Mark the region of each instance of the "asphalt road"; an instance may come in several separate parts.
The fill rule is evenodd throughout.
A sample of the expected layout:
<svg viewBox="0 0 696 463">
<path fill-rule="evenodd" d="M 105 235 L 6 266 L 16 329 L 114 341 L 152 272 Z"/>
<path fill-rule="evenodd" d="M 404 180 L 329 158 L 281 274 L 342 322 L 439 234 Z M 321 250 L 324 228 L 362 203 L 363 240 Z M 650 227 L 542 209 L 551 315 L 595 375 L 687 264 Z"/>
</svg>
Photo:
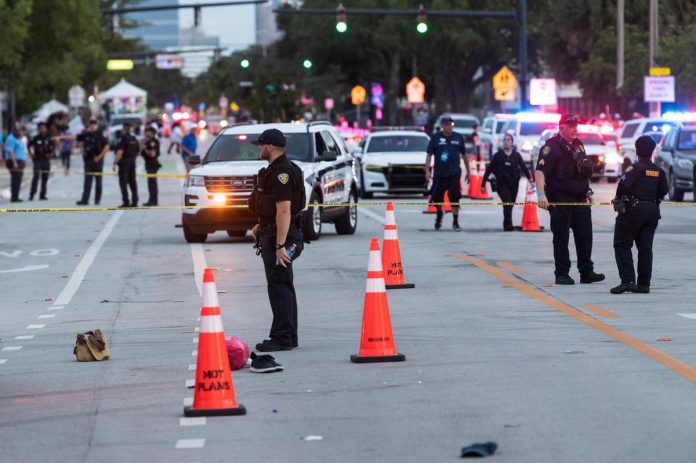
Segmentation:
<svg viewBox="0 0 696 463">
<path fill-rule="evenodd" d="M 271 318 L 261 260 L 253 254 L 250 238 L 232 239 L 219 232 L 202 245 L 188 245 L 177 227 L 179 212 L 173 209 L 113 212 L 0 214 L 0 289 L 0 462 L 228 462 L 344 462 L 367 461 L 392 462 L 457 461 L 461 447 L 481 440 L 498 442 L 494 462 L 692 462 L 696 448 L 691 432 L 696 425 L 696 401 L 692 400 L 696 378 L 696 293 L 692 263 L 696 208 L 664 206 L 655 244 L 656 255 L 652 293 L 611 296 L 608 289 L 619 282 L 612 249 L 613 210 L 605 206 L 593 209 L 595 270 L 607 273 L 607 281 L 596 285 L 554 286 L 550 233 L 502 233 L 502 211 L 497 207 L 469 207 L 462 213 L 463 232 L 453 233 L 449 216 L 442 231 L 431 230 L 434 218 L 415 207 L 397 205 L 396 212 L 405 276 L 416 288 L 388 292 L 396 346 L 408 359 L 404 363 L 355 365 L 348 358 L 358 350 L 369 239 L 382 236 L 384 206 L 362 207 L 356 235 L 339 237 L 329 225 L 321 239 L 309 245 L 296 265 L 296 285 L 300 309 L 300 349 L 275 355 L 286 371 L 262 376 L 245 370 L 233 372 L 237 400 L 248 408 L 247 416 L 183 419 L 183 407 L 193 396 L 186 383 L 194 378 L 200 275 L 205 265 L 215 267 L 226 335 L 237 335 L 252 345 L 266 337 Z M 110 340 L 112 358 L 107 362 L 77 363 L 72 353 L 76 333 L 101 327 Z M 49 182 L 49 201 L 24 206 L 73 206 L 81 191 L 81 176 L 58 173 Z M 179 180 L 161 180 L 161 205 L 179 204 Z M 106 178 L 103 205 L 120 205 L 116 178 Z M 594 187 L 601 202 L 611 198 L 614 186 L 602 183 Z M 176 172 L 178 163 L 164 155 L 165 172 Z M 548 228 L 548 215 L 542 211 L 541 222 Z"/>
</svg>

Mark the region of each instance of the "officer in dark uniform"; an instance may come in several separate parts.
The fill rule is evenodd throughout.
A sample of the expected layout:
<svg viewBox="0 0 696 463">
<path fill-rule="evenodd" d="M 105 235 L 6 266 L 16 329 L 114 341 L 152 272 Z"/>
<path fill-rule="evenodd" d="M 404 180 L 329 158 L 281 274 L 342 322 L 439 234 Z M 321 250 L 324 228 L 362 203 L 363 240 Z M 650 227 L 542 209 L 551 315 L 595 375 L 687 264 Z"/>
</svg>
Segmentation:
<svg viewBox="0 0 696 463">
<path fill-rule="evenodd" d="M 38 188 L 39 179 L 41 179 L 40 200 L 47 200 L 47 183 L 50 173 L 50 169 L 51 165 L 50 161 L 55 149 L 55 145 L 53 139 L 49 136 L 46 123 L 42 122 L 38 124 L 39 134 L 32 138 L 29 146 L 33 161 L 33 177 L 32 179 L 29 200 L 33 200 Z"/>
<path fill-rule="evenodd" d="M 140 145 L 137 139 L 131 134 L 132 124 L 126 123 L 123 127 L 123 132 L 117 144 L 114 164 L 112 169 L 115 171 L 118 164 L 118 174 L 123 203 L 118 207 L 137 207 L 138 197 L 136 175 L 136 160 L 140 150 Z M 132 201 L 129 201 L 128 190 L 130 186 Z"/>
<path fill-rule="evenodd" d="M 638 157 L 637 163 L 629 167 L 617 186 L 616 197 L 613 202 L 615 210 L 619 213 L 616 219 L 614 234 L 614 248 L 621 284 L 611 289 L 611 294 L 620 294 L 624 292 L 649 293 L 652 269 L 652 245 L 654 236 L 660 217 L 659 203 L 668 191 L 668 185 L 664 171 L 650 160 L 656 144 L 650 136 L 640 136 L 635 143 L 636 153 Z M 631 249 L 634 241 L 638 250 L 638 279 L 636 283 Z"/>
<path fill-rule="evenodd" d="M 161 167 L 161 165 L 158 159 L 160 154 L 160 144 L 156 137 L 157 131 L 154 127 L 148 126 L 145 130 L 145 139 L 143 144 L 142 155 L 145 161 L 145 169 L 148 174 L 156 174 Z M 148 183 L 149 199 L 145 206 L 158 206 L 158 192 L 157 177 L 148 177 Z"/>
<path fill-rule="evenodd" d="M 453 131 L 455 121 L 449 116 L 444 116 L 441 120 L 441 131 L 431 137 L 427 150 L 427 154 L 425 166 L 426 179 L 428 183 L 432 178 L 431 201 L 435 203 L 437 212 L 435 226 L 438 231 L 442 225 L 443 212 L 441 205 L 446 191 L 449 199 L 453 203 L 459 203 L 461 196 L 461 159 L 463 158 L 466 169 L 466 182 L 469 183 L 469 161 L 466 153 L 465 138 L 459 133 Z M 459 206 L 452 204 L 453 229 L 460 232 L 461 228 L 458 222 Z M 431 173 L 431 161 L 434 155 L 434 173 Z"/>
<path fill-rule="evenodd" d="M 81 143 L 82 149 L 85 175 L 84 179 L 82 199 L 75 204 L 80 205 L 88 205 L 91 194 L 92 182 L 95 181 L 95 205 L 99 205 L 102 193 L 102 175 L 104 163 L 104 158 L 108 152 L 109 148 L 107 141 L 103 134 L 99 129 L 97 120 L 91 119 L 86 130 L 77 137 L 77 141 Z"/>
<path fill-rule="evenodd" d="M 503 203 L 515 203 L 517 196 L 519 187 L 519 183 L 522 173 L 531 183 L 532 179 L 531 174 L 521 155 L 514 147 L 514 141 L 513 136 L 509 134 L 505 134 L 503 138 L 503 145 L 493 157 L 486 169 L 480 191 L 484 192 L 490 175 L 494 174 L 498 193 Z M 503 205 L 504 216 L 503 227 L 505 231 L 514 231 L 512 219 L 512 205 Z"/>
<path fill-rule="evenodd" d="M 572 227 L 574 237 L 581 283 L 592 283 L 604 280 L 606 275 L 594 273 L 594 265 L 591 259 L 592 247 L 592 230 L 591 209 L 589 205 L 556 205 L 552 203 L 591 203 L 592 192 L 589 183 L 592 173 L 592 165 L 585 152 L 584 146 L 577 136 L 578 120 L 572 115 L 563 115 L 559 123 L 559 134 L 549 139 L 541 150 L 536 169 L 537 173 L 536 185 L 538 190 L 538 203 L 541 208 L 549 210 L 553 237 L 555 268 L 555 283 L 561 285 L 571 285 L 575 283 L 569 275 L 571 265 L 569 253 L 569 231 Z"/>
<path fill-rule="evenodd" d="M 301 169 L 291 162 L 285 154 L 286 139 L 283 133 L 276 129 L 269 129 L 262 133 L 254 144 L 258 145 L 261 159 L 269 160 L 269 166 L 259 171 L 255 189 L 249 200 L 249 210 L 257 215 L 259 221 L 252 231 L 255 237 L 263 259 L 273 317 L 269 339 L 255 345 L 258 351 L 267 352 L 290 350 L 298 346 L 298 334 L 297 303 L 293 280 L 292 261 L 299 256 L 303 248 L 302 223 L 302 211 L 306 204 L 304 182 Z"/>
</svg>

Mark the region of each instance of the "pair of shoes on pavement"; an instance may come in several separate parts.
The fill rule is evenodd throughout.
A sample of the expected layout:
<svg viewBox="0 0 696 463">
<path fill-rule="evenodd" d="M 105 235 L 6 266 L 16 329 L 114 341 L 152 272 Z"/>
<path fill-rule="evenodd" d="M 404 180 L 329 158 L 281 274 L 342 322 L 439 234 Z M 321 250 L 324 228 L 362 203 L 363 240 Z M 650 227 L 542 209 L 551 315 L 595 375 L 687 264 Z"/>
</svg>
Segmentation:
<svg viewBox="0 0 696 463">
<path fill-rule="evenodd" d="M 442 225 L 442 216 L 438 215 L 436 218 L 435 225 L 435 230 L 439 231 L 441 229 Z M 456 221 L 456 218 L 453 222 L 453 230 L 457 232 L 461 231 L 462 229 L 459 224 L 457 219 Z"/>
<path fill-rule="evenodd" d="M 593 272 L 592 273 L 581 277 L 580 282 L 583 284 L 589 284 L 603 281 L 606 275 Z M 555 284 L 560 285 L 574 285 L 575 281 L 571 277 L 567 275 L 561 275 L 555 277 Z"/>
<path fill-rule="evenodd" d="M 631 282 L 629 283 L 622 283 L 615 287 L 610 289 L 610 294 L 621 294 L 625 292 L 640 293 L 646 294 L 650 292 L 649 286 L 645 285 L 637 285 Z"/>
<path fill-rule="evenodd" d="M 284 370 L 284 367 L 276 362 L 274 357 L 270 355 L 257 355 L 256 353 L 252 352 L 250 356 L 251 363 L 250 367 L 250 371 L 256 373 L 266 373 L 279 372 Z"/>
</svg>

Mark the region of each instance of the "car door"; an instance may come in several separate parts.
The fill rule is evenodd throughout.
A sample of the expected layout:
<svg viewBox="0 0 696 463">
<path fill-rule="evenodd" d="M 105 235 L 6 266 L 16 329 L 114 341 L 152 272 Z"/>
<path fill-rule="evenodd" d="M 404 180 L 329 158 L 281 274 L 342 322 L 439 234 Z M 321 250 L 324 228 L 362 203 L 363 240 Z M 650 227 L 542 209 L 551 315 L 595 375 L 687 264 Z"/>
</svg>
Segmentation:
<svg viewBox="0 0 696 463">
<path fill-rule="evenodd" d="M 331 170 L 327 171 L 326 181 L 323 184 L 325 197 L 331 200 L 327 202 L 338 203 L 347 201 L 346 180 L 346 174 L 347 160 L 343 151 L 339 148 L 338 143 L 334 138 L 330 132 L 323 129 L 320 133 L 327 151 L 335 154 L 337 159 L 332 162 Z"/>
<path fill-rule="evenodd" d="M 670 130 L 665 137 L 663 144 L 656 148 L 655 157 L 655 163 L 664 170 L 664 172 L 668 174 L 674 161 L 674 151 L 676 147 L 676 140 L 679 130 Z"/>
</svg>

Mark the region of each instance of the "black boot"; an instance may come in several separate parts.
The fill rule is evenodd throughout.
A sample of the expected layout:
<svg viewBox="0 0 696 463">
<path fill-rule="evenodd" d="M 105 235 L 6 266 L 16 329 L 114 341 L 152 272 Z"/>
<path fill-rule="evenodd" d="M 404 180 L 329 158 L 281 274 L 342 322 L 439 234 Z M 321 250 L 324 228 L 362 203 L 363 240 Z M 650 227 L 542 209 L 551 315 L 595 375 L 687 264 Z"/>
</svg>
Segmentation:
<svg viewBox="0 0 696 463">
<path fill-rule="evenodd" d="M 440 230 L 442 223 L 443 213 L 441 209 L 438 209 L 436 215 L 435 228 L 436 230 Z"/>
<path fill-rule="evenodd" d="M 610 289 L 610 293 L 613 294 L 621 294 L 625 292 L 635 292 L 636 286 L 635 284 L 631 282 L 627 283 L 621 283 L 621 284 L 615 287 Z"/>
<path fill-rule="evenodd" d="M 560 285 L 573 285 L 576 283 L 575 282 L 570 276 L 566 275 L 562 275 L 560 276 L 556 276 L 555 280 L 555 284 Z"/>
<path fill-rule="evenodd" d="M 582 276 L 581 277 L 580 282 L 584 284 L 588 284 L 602 281 L 606 278 L 604 274 L 592 272 L 592 273 Z"/>
</svg>

